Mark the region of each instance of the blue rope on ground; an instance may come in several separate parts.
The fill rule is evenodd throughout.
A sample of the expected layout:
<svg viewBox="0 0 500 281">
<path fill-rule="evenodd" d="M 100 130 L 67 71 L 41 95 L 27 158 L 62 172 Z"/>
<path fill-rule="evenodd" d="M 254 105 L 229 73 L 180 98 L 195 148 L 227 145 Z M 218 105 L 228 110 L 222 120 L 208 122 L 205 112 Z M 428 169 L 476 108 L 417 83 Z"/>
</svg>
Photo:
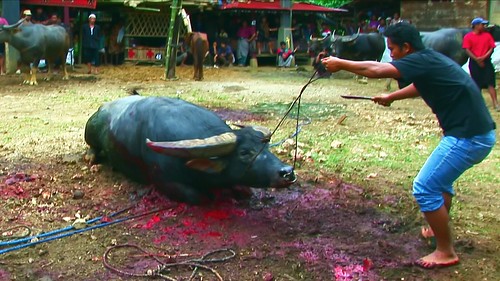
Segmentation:
<svg viewBox="0 0 500 281">
<path fill-rule="evenodd" d="M 13 251 L 29 247 L 35 245 L 59 239 L 60 238 L 67 237 L 78 233 L 82 233 L 91 230 L 107 226 L 129 220 L 148 215 L 154 213 L 169 209 L 170 208 L 162 208 L 164 209 L 159 209 L 119 219 L 110 222 L 106 222 L 88 227 L 82 229 L 78 229 L 68 232 L 67 231 L 74 229 L 74 226 L 70 226 L 38 235 L 4 242 L 0 243 L 0 246 L 18 244 L 29 241 L 31 242 L 0 250 L 0 255 Z M 87 225 L 91 224 L 98 221 L 102 219 L 102 216 L 97 218 L 87 221 Z M 115 216 L 128 210 L 133 207 L 130 207 L 112 214 L 108 217 Z M 41 240 L 36 240 L 36 239 L 47 237 L 49 237 Z M 67 233 L 57 234 L 62 232 L 65 232 Z"/>
<path fill-rule="evenodd" d="M 71 225 L 66 227 L 48 232 L 43 233 L 36 235 L 31 236 L 7 241 L 0 242 L 0 246 L 14 245 L 31 241 L 34 239 L 38 239 L 54 235 L 59 233 L 68 231 L 74 229 L 74 225 Z M 133 207 L 129 207 L 124 209 L 123 209 L 112 214 L 107 217 L 113 217 L 127 211 L 131 209 Z M 102 216 L 86 221 L 87 225 L 92 224 L 100 220 L 104 217 Z"/>
</svg>

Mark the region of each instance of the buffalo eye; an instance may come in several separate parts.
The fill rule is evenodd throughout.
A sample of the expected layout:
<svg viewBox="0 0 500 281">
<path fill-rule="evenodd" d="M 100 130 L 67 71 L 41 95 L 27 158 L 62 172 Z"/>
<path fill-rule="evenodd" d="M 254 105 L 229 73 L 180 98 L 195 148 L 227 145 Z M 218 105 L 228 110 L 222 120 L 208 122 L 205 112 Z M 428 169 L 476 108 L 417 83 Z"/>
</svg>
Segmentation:
<svg viewBox="0 0 500 281">
<path fill-rule="evenodd" d="M 247 149 L 241 149 L 239 153 L 240 159 L 245 161 L 249 161 L 253 158 L 254 154 L 254 151 Z"/>
</svg>

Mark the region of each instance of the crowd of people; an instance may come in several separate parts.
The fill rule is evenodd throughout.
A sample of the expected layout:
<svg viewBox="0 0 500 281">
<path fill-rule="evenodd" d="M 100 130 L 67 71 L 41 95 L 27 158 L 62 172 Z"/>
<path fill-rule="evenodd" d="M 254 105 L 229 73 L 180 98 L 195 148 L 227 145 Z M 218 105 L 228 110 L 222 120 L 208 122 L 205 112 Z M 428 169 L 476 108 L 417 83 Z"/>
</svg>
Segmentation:
<svg viewBox="0 0 500 281">
<path fill-rule="evenodd" d="M 209 21 L 201 15 L 196 16 L 193 25 L 193 30 L 206 33 L 213 48 L 211 50 L 211 59 L 215 66 L 228 66 L 228 64 L 215 61 L 216 57 L 219 58 L 217 51 L 221 42 L 230 47 L 233 53 L 235 66 L 245 66 L 249 64 L 249 59 L 253 57 L 264 55 L 277 55 L 281 44 L 277 44 L 280 24 L 280 18 L 276 16 L 263 14 L 259 16 L 251 16 L 247 17 L 235 16 L 231 18 L 220 19 L 217 21 Z M 285 41 L 286 47 L 294 49 L 297 47 L 299 52 L 307 52 L 310 37 L 323 37 L 335 30 L 335 34 L 346 35 L 351 35 L 359 32 L 363 33 L 374 32 L 383 33 L 388 26 L 404 21 L 411 22 L 411 20 L 403 20 L 397 12 L 391 17 L 384 17 L 372 15 L 370 20 L 361 19 L 356 21 L 349 18 L 337 20 L 321 19 L 310 16 L 302 16 L 293 17 L 291 26 L 286 33 L 293 35 Z"/>
</svg>

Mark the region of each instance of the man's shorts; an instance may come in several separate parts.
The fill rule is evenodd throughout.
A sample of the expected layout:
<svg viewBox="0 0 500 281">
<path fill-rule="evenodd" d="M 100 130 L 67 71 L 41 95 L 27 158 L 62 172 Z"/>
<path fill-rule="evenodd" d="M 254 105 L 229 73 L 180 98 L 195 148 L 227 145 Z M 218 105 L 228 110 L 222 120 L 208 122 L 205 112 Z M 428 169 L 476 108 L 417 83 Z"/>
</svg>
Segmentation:
<svg viewBox="0 0 500 281">
<path fill-rule="evenodd" d="M 413 193 L 422 212 L 430 212 L 439 209 L 444 203 L 443 193 L 447 193 L 452 196 L 456 194 L 453 189 L 453 182 L 468 169 L 477 164 L 487 157 L 495 143 L 495 129 L 485 134 L 476 136 L 469 138 L 458 138 L 451 136 L 447 136 L 443 137 L 439 144 L 428 158 L 415 179 L 413 185 Z"/>
<path fill-rule="evenodd" d="M 477 62 L 471 59 L 469 62 L 469 68 L 470 74 L 472 78 L 480 89 L 485 89 L 491 86 L 496 87 L 496 80 L 494 67 L 490 59 L 486 59 L 484 62 L 484 67 L 480 67 Z"/>
</svg>

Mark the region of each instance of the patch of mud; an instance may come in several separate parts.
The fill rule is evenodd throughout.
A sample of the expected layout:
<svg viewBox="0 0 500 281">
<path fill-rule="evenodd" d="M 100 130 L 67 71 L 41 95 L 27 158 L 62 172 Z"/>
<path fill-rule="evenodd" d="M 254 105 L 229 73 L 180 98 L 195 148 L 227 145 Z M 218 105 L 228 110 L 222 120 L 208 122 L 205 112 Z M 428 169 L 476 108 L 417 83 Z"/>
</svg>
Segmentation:
<svg viewBox="0 0 500 281">
<path fill-rule="evenodd" d="M 76 219 L 75 213 L 92 218 L 103 216 L 106 222 L 137 215 L 156 209 L 160 211 L 115 225 L 72 236 L 5 254 L 0 269 L 0 276 L 15 276 L 22 281 L 45 277 L 50 280 L 117 280 L 124 278 L 128 280 L 144 280 L 136 276 L 157 268 L 159 263 L 165 264 L 199 258 L 212 251 L 230 249 L 236 252 L 236 257 L 216 263 L 204 262 L 202 264 L 216 270 L 226 280 L 258 280 L 266 274 L 278 280 L 355 280 L 379 280 L 378 269 L 397 268 L 402 266 L 401 260 L 408 255 L 408 246 L 416 243 L 413 237 L 381 228 L 378 222 L 391 219 L 375 211 L 372 202 L 361 202 L 362 190 L 343 183 L 295 186 L 281 190 L 254 190 L 254 196 L 248 201 L 220 200 L 204 206 L 191 206 L 173 202 L 154 192 L 134 202 L 125 198 L 138 198 L 135 194 L 141 190 L 139 186 L 129 183 L 108 169 L 93 171 L 81 168 L 83 163 L 70 164 L 59 160 L 58 164 L 26 166 L 22 172 L 9 165 L 10 172 L 0 176 L 0 190 L 13 186 L 21 187 L 29 197 L 19 194 L 2 197 L 7 203 L 0 214 L 13 225 L 26 224 L 36 233 L 66 226 L 62 218 Z M 113 269 L 103 268 L 103 254 L 108 248 L 127 244 L 136 245 L 148 253 L 129 247 L 114 249 L 109 261 Z M 192 271 L 188 268 L 175 268 L 168 276 L 175 278 L 187 278 Z M 72 199 L 74 188 L 82 189 L 86 196 L 79 200 Z M 126 206 L 133 206 L 129 211 L 116 217 L 106 217 Z M 40 176 L 35 180 L 23 181 L 35 172 Z M 213 276 L 205 270 L 202 275 L 210 281 Z M 4 234 L 4 239 L 8 239 L 9 233 Z"/>
</svg>

